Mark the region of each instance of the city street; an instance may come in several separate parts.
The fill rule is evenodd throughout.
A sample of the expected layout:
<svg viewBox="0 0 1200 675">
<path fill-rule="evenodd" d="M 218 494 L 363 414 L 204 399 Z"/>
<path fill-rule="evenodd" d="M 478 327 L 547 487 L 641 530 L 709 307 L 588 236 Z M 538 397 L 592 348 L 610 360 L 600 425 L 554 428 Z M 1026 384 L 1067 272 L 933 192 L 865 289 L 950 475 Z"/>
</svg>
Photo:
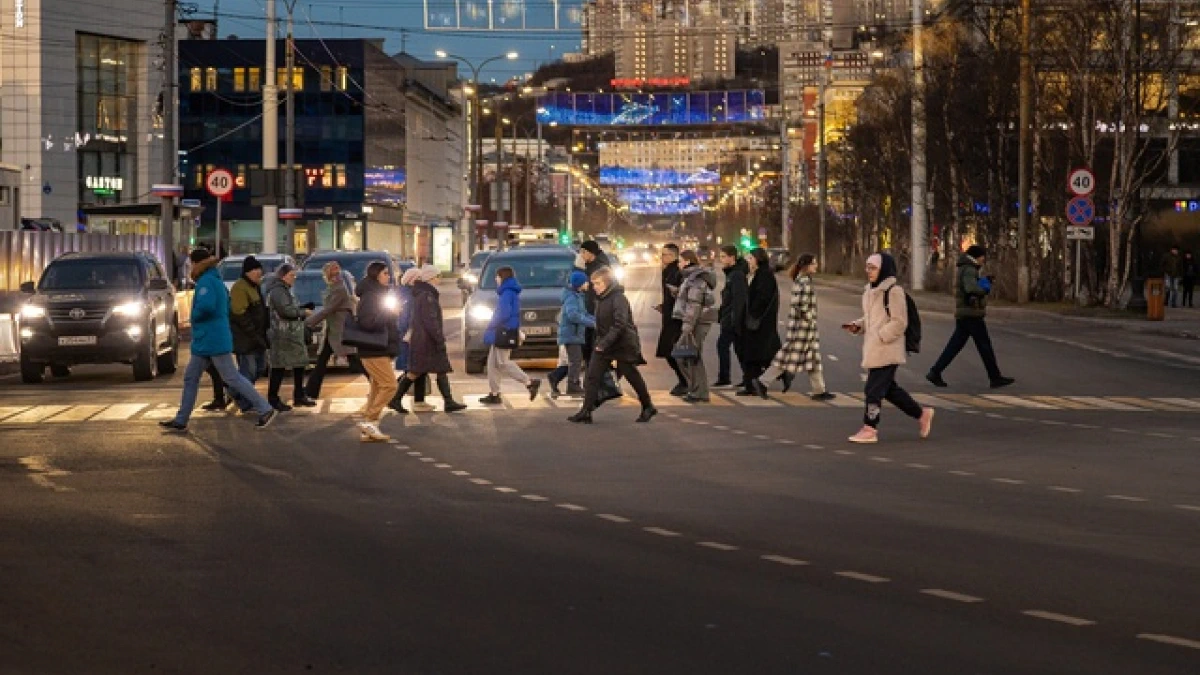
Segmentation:
<svg viewBox="0 0 1200 675">
<path fill-rule="evenodd" d="M 186 436 L 163 434 L 157 423 L 176 411 L 182 374 L 134 384 L 126 366 L 78 367 L 70 378 L 27 387 L 15 377 L 0 378 L 0 599 L 0 673 L 633 673 L 1046 674 L 1196 675 L 1200 668 L 1200 342 L 1053 320 L 990 321 L 1001 368 L 1018 384 L 993 392 L 972 345 L 945 373 L 948 389 L 935 389 L 922 378 L 953 328 L 949 315 L 923 312 L 923 351 L 900 370 L 900 383 L 938 411 L 931 438 L 921 441 L 914 421 L 885 405 L 878 446 L 854 446 L 845 439 L 862 425 L 860 342 L 837 328 L 861 314 L 857 295 L 817 282 L 823 357 L 832 403 L 812 402 L 803 375 L 785 396 L 770 373 L 771 401 L 715 391 L 712 404 L 691 406 L 669 396 L 672 372 L 657 358 L 645 370 L 661 414 L 648 425 L 633 424 L 639 410 L 631 394 L 598 410 L 593 427 L 568 424 L 578 400 L 529 399 L 516 383 L 506 382 L 503 409 L 482 408 L 487 379 L 462 372 L 458 293 L 443 285 L 455 391 L 472 407 L 455 417 L 437 412 L 385 417 L 392 444 L 361 444 L 349 415 L 363 404 L 366 382 L 341 370 L 329 379 L 319 408 L 285 414 L 263 432 L 247 417 L 197 413 Z M 640 266 L 626 279 L 646 354 L 652 355 L 659 325 L 657 270 Z M 708 339 L 709 380 L 716 379 L 715 332 Z M 779 320 L 786 321 L 787 282 Z"/>
</svg>

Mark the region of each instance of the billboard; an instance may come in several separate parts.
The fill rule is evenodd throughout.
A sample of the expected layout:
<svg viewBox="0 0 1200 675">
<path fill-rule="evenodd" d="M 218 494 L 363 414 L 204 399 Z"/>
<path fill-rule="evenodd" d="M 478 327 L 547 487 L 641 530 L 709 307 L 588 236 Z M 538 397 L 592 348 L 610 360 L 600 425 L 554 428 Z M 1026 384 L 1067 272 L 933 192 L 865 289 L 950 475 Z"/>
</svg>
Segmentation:
<svg viewBox="0 0 1200 675">
<path fill-rule="evenodd" d="M 689 171 L 682 171 L 675 169 L 630 168 L 617 166 L 600 166 L 599 171 L 599 181 L 601 185 L 629 185 L 633 186 L 662 185 L 666 186 L 683 185 L 714 185 L 720 182 L 720 176 L 717 171 L 709 169 L 701 169 Z"/>
<path fill-rule="evenodd" d="M 406 201 L 406 169 L 377 167 L 368 169 L 364 173 L 364 198 L 367 203 L 394 206 L 403 205 Z"/>
<path fill-rule="evenodd" d="M 655 126 L 704 125 L 758 122 L 766 119 L 765 94 L 763 90 L 655 93 L 577 93 L 557 92 L 541 96 L 538 103 L 538 121 L 543 124 L 555 123 L 566 126 Z"/>
<path fill-rule="evenodd" d="M 628 205 L 631 213 L 641 215 L 670 215 L 698 213 L 707 200 L 707 196 L 704 190 L 680 188 L 655 188 L 651 189 L 635 188 L 622 188 L 617 191 L 618 200 Z"/>
<path fill-rule="evenodd" d="M 579 30 L 582 26 L 585 0 L 423 0 L 424 26 L 427 30 L 480 31 L 540 31 Z"/>
</svg>

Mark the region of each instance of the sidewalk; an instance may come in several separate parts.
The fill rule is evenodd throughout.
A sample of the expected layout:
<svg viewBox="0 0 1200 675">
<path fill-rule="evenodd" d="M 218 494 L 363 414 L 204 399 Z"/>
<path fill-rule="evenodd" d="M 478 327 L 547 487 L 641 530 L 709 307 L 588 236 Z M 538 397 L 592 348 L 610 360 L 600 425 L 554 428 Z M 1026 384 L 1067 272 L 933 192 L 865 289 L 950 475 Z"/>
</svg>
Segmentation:
<svg viewBox="0 0 1200 675">
<path fill-rule="evenodd" d="M 997 301 L 988 305 L 988 318 L 1000 322 L 1051 321 L 1120 329 L 1144 334 L 1200 340 L 1200 308 L 1167 308 L 1165 321 L 1148 321 L 1145 316 L 1099 308 L 1080 308 L 1060 303 L 1034 303 L 1024 306 L 1002 301 Z M 911 293 L 922 313 L 954 314 L 954 298 L 947 293 L 919 291 Z M 843 276 L 820 274 L 816 276 L 819 285 L 861 295 L 864 283 Z"/>
</svg>

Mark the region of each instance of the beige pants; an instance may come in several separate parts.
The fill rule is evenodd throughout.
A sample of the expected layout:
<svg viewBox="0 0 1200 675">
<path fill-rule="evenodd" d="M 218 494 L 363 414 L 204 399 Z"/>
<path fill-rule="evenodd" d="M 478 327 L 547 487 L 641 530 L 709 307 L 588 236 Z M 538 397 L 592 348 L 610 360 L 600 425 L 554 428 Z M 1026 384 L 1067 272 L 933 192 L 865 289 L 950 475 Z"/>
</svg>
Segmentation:
<svg viewBox="0 0 1200 675">
<path fill-rule="evenodd" d="M 363 413 L 366 421 L 376 423 L 380 420 L 382 412 L 395 394 L 398 388 L 393 367 L 393 359 L 389 357 L 373 357 L 360 359 L 363 366 L 369 378 L 370 385 L 367 404 Z"/>
</svg>

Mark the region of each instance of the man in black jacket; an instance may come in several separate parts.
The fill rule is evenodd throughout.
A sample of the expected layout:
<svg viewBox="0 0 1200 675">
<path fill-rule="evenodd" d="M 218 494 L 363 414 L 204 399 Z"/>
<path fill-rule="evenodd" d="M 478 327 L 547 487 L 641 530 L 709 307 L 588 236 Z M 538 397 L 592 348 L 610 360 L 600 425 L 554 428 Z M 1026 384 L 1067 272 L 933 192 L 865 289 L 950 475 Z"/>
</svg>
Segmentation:
<svg viewBox="0 0 1200 675">
<path fill-rule="evenodd" d="M 682 334 L 682 320 L 673 318 L 676 297 L 683 282 L 683 276 L 679 263 L 679 247 L 674 244 L 665 244 L 662 249 L 662 258 L 663 268 L 661 280 L 662 301 L 657 308 L 662 316 L 662 327 L 656 349 L 656 357 L 665 359 L 677 377 L 677 385 L 670 391 L 671 395 L 682 397 L 688 392 L 687 381 L 678 363 L 671 355 Z"/>
<path fill-rule="evenodd" d="M 595 240 L 587 240 L 580 247 L 580 257 L 584 263 L 584 270 L 590 280 L 597 271 L 606 268 L 611 268 L 611 261 Z M 622 393 L 610 369 L 605 371 L 604 380 L 601 386 L 597 406 L 609 400 L 621 397 Z M 583 346 L 583 356 L 585 365 L 590 363 L 594 348 L 596 332 L 594 328 L 588 328 L 585 332 L 585 342 Z M 589 314 L 594 315 L 597 308 L 599 297 L 590 283 L 584 297 L 585 307 Z"/>
<path fill-rule="evenodd" d="M 230 290 L 230 320 L 234 351 L 237 358 L 239 372 L 252 384 L 257 380 L 266 356 L 268 341 L 267 337 L 269 322 L 266 306 L 260 291 L 264 270 L 262 264 L 253 256 L 248 256 L 243 260 L 242 274 Z M 244 413 L 249 409 L 249 404 L 234 397 L 235 401 Z"/>
<path fill-rule="evenodd" d="M 732 385 L 730 348 L 734 350 L 741 366 L 741 355 L 736 339 L 742 331 L 741 317 L 743 317 L 748 300 L 748 264 L 739 256 L 736 247 L 728 245 L 722 247 L 718 255 L 718 261 L 725 274 L 725 283 L 721 291 L 721 303 L 718 313 L 720 329 L 717 345 L 719 364 L 718 378 L 711 388 L 727 388 Z"/>
</svg>

